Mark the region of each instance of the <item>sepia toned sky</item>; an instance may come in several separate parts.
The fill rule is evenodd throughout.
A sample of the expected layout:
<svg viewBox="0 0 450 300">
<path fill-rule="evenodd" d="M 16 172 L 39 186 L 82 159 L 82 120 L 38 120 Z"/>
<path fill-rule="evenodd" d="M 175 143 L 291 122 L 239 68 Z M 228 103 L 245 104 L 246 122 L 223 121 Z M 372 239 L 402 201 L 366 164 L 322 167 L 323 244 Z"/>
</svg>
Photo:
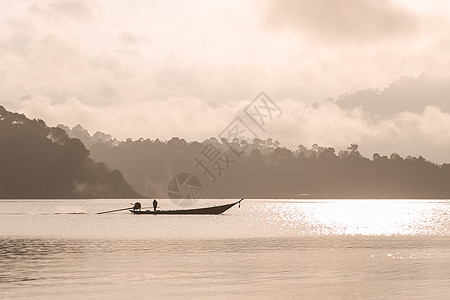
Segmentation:
<svg viewBox="0 0 450 300">
<path fill-rule="evenodd" d="M 300 144 L 310 147 L 313 143 L 343 149 L 351 143 L 359 143 L 362 154 L 370 156 L 376 151 L 385 156 L 395 151 L 402 155 L 421 155 L 435 162 L 450 162 L 450 27 L 450 2 L 442 0 L 423 1 L 389 0 L 254 0 L 130 1 L 108 0 L 0 0 L 0 105 L 46 121 L 50 125 L 64 124 L 72 127 L 79 123 L 93 133 L 98 130 L 109 133 L 120 139 L 144 137 L 166 139 L 177 136 L 190 140 L 202 140 L 218 134 L 261 91 L 265 91 L 283 110 L 283 116 L 271 122 L 262 137 L 271 137 L 294 149 Z"/>
</svg>

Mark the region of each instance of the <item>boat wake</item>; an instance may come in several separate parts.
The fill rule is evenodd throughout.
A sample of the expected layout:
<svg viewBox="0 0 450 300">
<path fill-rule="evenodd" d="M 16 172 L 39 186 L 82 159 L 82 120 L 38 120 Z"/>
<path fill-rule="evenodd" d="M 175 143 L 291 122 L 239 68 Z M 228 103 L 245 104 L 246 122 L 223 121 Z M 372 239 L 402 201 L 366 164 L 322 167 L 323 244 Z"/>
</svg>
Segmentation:
<svg viewBox="0 0 450 300">
<path fill-rule="evenodd" d="M 52 214 L 63 214 L 76 215 L 80 214 L 81 215 L 90 214 L 86 212 L 56 212 Z"/>
<path fill-rule="evenodd" d="M 0 213 L 0 215 L 85 215 L 90 213 L 84 212 L 17 212 L 15 213 Z"/>
</svg>

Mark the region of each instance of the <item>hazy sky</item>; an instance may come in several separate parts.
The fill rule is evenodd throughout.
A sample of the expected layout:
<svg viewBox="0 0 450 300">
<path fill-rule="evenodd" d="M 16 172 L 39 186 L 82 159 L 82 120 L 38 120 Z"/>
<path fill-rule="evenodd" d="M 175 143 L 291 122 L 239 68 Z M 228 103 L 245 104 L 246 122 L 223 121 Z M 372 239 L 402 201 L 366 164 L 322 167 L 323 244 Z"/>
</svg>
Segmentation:
<svg viewBox="0 0 450 300">
<path fill-rule="evenodd" d="M 18 0 L 0 0 L 0 105 L 46 120 L 49 125 L 63 124 L 73 126 L 79 123 L 93 132 L 98 130 L 110 133 L 120 139 L 145 137 L 167 139 L 173 136 L 201 140 L 218 134 L 261 91 L 265 91 L 284 111 L 283 116 L 270 124 L 265 135 L 280 141 L 282 145 L 294 148 L 299 144 L 310 146 L 314 143 L 341 149 L 352 143 L 359 143 L 364 154 L 398 152 L 402 154 L 422 155 L 437 162 L 450 162 L 450 1 L 372 0 L 259 0 L 170 1 Z M 379 89 L 373 94 L 356 91 L 363 89 Z M 340 98 L 352 100 L 336 103 L 336 99 Z"/>
</svg>

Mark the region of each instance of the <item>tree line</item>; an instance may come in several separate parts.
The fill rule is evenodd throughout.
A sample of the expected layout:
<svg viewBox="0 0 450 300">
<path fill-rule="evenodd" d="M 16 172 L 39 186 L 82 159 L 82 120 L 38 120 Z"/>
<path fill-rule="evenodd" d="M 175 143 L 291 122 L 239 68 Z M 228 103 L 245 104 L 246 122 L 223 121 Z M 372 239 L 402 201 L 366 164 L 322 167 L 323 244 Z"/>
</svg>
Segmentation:
<svg viewBox="0 0 450 300">
<path fill-rule="evenodd" d="M 346 149 L 337 151 L 333 148 L 315 144 L 309 147 L 300 145 L 295 149 L 288 149 L 271 139 L 255 139 L 251 141 L 208 139 L 201 142 L 196 141 L 188 142 L 181 138 L 175 137 L 167 141 L 146 139 L 119 141 L 106 134 L 98 132 L 92 136 L 80 126 L 72 129 L 62 126 L 50 128 L 41 120 L 31 120 L 20 114 L 9 112 L 0 106 L 0 198 L 138 198 L 143 196 L 153 198 L 168 198 L 168 183 L 177 173 L 190 172 L 199 178 L 202 184 L 202 198 L 421 198 L 450 198 L 450 164 L 435 164 L 421 157 L 402 157 L 394 152 L 388 157 L 375 153 L 370 159 L 359 154 L 358 144 L 352 144 Z"/>
<path fill-rule="evenodd" d="M 29 198 L 134 198 L 142 196 L 131 188 L 124 178 L 121 172 L 117 170 L 111 170 L 103 163 L 96 163 L 89 156 L 89 152 L 79 139 L 69 138 L 66 132 L 60 128 L 49 128 L 44 121 L 38 119 L 32 120 L 21 114 L 10 112 L 0 105 L 0 198 L 6 199 Z"/>
<path fill-rule="evenodd" d="M 238 198 L 242 197 L 255 198 L 450 198 L 450 164 L 438 165 L 423 158 L 410 156 L 404 157 L 394 153 L 389 156 L 382 156 L 376 153 L 370 158 L 364 157 L 359 153 L 357 144 L 352 144 L 346 149 L 337 152 L 334 148 L 321 146 L 314 144 L 310 148 L 300 145 L 294 150 L 283 147 L 276 141 L 257 139 L 247 142 L 237 140 L 229 141 L 211 138 L 202 142 L 188 142 L 183 139 L 175 137 L 167 141 L 145 139 L 107 142 L 103 141 L 92 144 L 90 149 L 92 157 L 122 171 L 133 187 L 142 194 L 149 197 L 167 198 L 167 184 L 174 175 L 181 172 L 188 172 L 194 174 L 201 180 L 203 189 L 202 198 Z M 228 156 L 228 167 L 223 159 L 221 174 L 211 164 L 209 171 L 215 175 L 215 180 L 198 162 L 209 146 L 208 154 L 213 147 L 221 152 L 216 158 Z M 206 165 L 207 159 L 205 155 L 202 165 Z"/>
</svg>

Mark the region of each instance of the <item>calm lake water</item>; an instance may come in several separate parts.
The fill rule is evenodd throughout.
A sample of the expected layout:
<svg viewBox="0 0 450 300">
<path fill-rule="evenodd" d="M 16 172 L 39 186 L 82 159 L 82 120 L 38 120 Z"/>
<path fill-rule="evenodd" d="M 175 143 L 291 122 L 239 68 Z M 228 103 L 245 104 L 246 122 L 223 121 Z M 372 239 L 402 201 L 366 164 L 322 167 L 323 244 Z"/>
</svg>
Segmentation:
<svg viewBox="0 0 450 300">
<path fill-rule="evenodd" d="M 240 207 L 236 206 L 220 216 L 167 216 L 133 215 L 127 212 L 99 215 L 96 212 L 129 206 L 129 200 L 52 200 L 18 201 L 0 200 L 0 299 L 148 299 L 152 298 L 195 299 L 221 298 L 256 299 L 450 299 L 450 200 L 245 200 Z M 199 200 L 197 207 L 227 203 L 234 200 Z M 175 208 L 169 200 L 160 200 L 160 208 L 165 209 Z M 141 201 L 143 205 L 152 205 L 149 201 Z"/>
</svg>

